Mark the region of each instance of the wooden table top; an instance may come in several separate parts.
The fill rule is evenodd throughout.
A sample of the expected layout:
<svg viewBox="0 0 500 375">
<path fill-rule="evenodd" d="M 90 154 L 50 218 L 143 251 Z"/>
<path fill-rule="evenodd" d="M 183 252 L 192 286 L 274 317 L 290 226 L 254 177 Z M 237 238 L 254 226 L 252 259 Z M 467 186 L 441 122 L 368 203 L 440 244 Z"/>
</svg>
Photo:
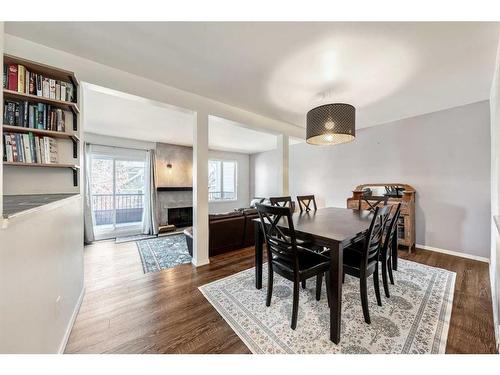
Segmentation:
<svg viewBox="0 0 500 375">
<path fill-rule="evenodd" d="M 308 235 L 318 239 L 331 240 L 342 242 L 352 239 L 364 232 L 369 228 L 373 215 L 370 211 L 361 210 L 363 211 L 342 208 L 328 207 L 309 212 L 297 213 L 293 213 L 292 217 L 295 230 L 297 234 Z M 253 221 L 259 221 L 258 218 Z"/>
</svg>

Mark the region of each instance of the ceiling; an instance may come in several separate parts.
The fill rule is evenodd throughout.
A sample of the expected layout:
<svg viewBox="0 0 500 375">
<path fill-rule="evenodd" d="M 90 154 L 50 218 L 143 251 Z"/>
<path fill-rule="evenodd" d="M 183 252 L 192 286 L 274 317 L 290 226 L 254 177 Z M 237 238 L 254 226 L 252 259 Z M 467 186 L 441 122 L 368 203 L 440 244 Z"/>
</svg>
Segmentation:
<svg viewBox="0 0 500 375">
<path fill-rule="evenodd" d="M 194 113 L 188 110 L 172 106 L 101 87 L 85 84 L 84 88 L 85 104 L 85 130 L 92 133 L 152 142 L 161 142 L 182 145 L 192 145 L 193 139 L 193 131 Z M 244 153 L 255 153 L 275 149 L 277 139 L 275 135 L 248 129 L 245 125 L 217 117 L 209 116 L 209 148 L 213 150 L 229 151 Z M 289 143 L 294 144 L 300 141 L 293 138 Z"/>
<path fill-rule="evenodd" d="M 78 22 L 7 22 L 5 28 L 8 33 L 65 51 L 182 89 L 273 118 L 301 126 L 305 126 L 305 113 L 313 107 L 326 102 L 349 102 L 357 108 L 357 127 L 365 127 L 487 99 L 489 95 L 500 28 L 498 23 L 453 22 L 431 23 L 420 22 L 396 23 L 223 23 L 219 22 L 151 23 L 121 22 L 84 23 Z"/>
</svg>

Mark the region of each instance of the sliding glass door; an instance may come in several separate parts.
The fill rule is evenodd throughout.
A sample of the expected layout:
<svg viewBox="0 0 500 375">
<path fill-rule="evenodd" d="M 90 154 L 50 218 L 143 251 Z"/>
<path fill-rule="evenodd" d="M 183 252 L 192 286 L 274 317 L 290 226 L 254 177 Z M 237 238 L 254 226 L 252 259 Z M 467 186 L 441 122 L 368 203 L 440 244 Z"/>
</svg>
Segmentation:
<svg viewBox="0 0 500 375">
<path fill-rule="evenodd" d="M 102 239 L 139 234 L 143 231 L 143 214 L 145 202 L 145 194 L 146 188 L 145 183 L 146 153 L 145 151 L 99 146 L 93 146 L 91 158 L 91 200 L 94 225 L 94 231 L 96 239 Z"/>
</svg>

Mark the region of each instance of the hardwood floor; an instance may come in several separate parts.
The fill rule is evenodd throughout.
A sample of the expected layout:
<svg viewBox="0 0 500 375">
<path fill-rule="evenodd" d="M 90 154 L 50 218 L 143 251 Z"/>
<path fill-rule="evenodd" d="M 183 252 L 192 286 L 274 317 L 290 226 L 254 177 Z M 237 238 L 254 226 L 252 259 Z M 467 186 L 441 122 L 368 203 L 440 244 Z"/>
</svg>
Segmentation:
<svg viewBox="0 0 500 375">
<path fill-rule="evenodd" d="M 188 264 L 155 273 L 143 274 L 140 258 L 134 242 L 119 244 L 112 242 L 101 242 L 85 248 L 85 281 L 86 291 L 84 299 L 66 348 L 66 353 L 249 353 L 248 349 L 199 291 L 198 286 L 254 266 L 253 247 L 211 258 L 211 263 L 198 269 Z M 446 353 L 495 353 L 495 344 L 488 272 L 488 265 L 485 263 L 418 249 L 409 256 L 405 250 L 399 251 L 402 258 L 450 270 L 457 273 L 452 314 Z"/>
</svg>

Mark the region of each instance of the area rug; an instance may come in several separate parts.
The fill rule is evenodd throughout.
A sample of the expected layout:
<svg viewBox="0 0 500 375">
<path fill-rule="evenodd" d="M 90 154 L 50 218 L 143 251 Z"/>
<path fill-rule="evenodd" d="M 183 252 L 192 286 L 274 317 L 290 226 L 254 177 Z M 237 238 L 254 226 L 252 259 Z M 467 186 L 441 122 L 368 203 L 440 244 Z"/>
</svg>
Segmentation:
<svg viewBox="0 0 500 375">
<path fill-rule="evenodd" d="M 158 236 L 154 235 L 150 235 L 140 234 L 139 235 L 135 235 L 129 236 L 119 237 L 115 238 L 115 243 L 117 243 L 117 244 L 129 242 L 142 240 L 147 239 L 155 238 Z"/>
<path fill-rule="evenodd" d="M 191 257 L 189 254 L 184 234 L 180 234 L 139 241 L 136 242 L 142 263 L 144 273 L 155 272 L 165 269 L 171 268 L 181 264 L 191 263 Z"/>
<path fill-rule="evenodd" d="M 343 287 L 341 342 L 337 345 L 329 340 L 329 314 L 324 283 L 320 302 L 315 300 L 315 279 L 308 280 L 306 289 L 300 289 L 298 323 L 295 331 L 290 328 L 292 304 L 292 283 L 275 273 L 272 302 L 270 307 L 265 306 L 267 283 L 267 265 L 264 265 L 263 289 L 259 290 L 255 288 L 254 268 L 244 271 L 202 286 L 199 289 L 253 353 L 405 353 L 445 353 L 455 282 L 455 273 L 405 260 L 399 260 L 398 271 L 394 273 L 395 285 L 390 285 L 391 298 L 386 298 L 382 290 L 382 306 L 377 305 L 371 276 L 369 280 L 369 307 L 372 324 L 364 323 L 359 292 L 359 280 L 347 275 Z"/>
</svg>

